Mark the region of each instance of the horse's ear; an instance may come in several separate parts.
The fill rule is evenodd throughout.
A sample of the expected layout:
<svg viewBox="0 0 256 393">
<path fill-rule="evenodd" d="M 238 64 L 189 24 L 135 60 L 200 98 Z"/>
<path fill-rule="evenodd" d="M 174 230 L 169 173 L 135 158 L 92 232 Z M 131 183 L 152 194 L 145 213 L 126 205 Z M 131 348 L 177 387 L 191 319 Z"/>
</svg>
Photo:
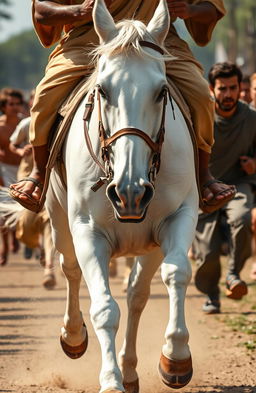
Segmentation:
<svg viewBox="0 0 256 393">
<path fill-rule="evenodd" d="M 94 27 L 97 34 L 99 36 L 100 42 L 106 42 L 113 38 L 117 33 L 117 30 L 113 19 L 105 4 L 104 0 L 95 0 L 92 16 L 93 16 Z"/>
<path fill-rule="evenodd" d="M 164 0 L 160 0 L 154 14 L 147 27 L 147 31 L 151 34 L 156 41 L 157 42 L 161 45 L 163 44 L 169 30 L 170 24 L 170 17 L 169 12 L 166 1 Z"/>
</svg>

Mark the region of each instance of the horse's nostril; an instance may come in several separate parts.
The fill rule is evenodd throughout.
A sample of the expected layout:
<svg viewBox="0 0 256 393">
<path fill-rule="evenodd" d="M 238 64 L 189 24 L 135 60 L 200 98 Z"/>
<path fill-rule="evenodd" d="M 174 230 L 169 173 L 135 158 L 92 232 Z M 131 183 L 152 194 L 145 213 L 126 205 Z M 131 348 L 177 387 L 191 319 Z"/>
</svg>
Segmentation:
<svg viewBox="0 0 256 393">
<path fill-rule="evenodd" d="M 118 194 L 116 190 L 116 184 L 111 184 L 113 185 L 108 186 L 107 191 L 107 195 L 109 199 L 114 205 L 115 206 L 122 207 L 120 206 L 124 205 L 124 200 Z"/>
<path fill-rule="evenodd" d="M 153 197 L 154 193 L 154 189 L 152 185 L 150 184 L 146 185 L 145 186 L 145 191 L 143 197 L 141 198 L 140 205 L 146 207 L 150 202 Z"/>
<path fill-rule="evenodd" d="M 124 189 L 122 189 L 115 184 L 110 184 L 107 189 L 107 195 L 109 199 L 115 208 L 129 211 L 129 212 L 138 213 L 145 209 L 148 205 L 152 198 L 154 194 L 154 190 L 152 184 L 146 184 L 142 186 L 136 186 L 132 187 L 129 185 Z"/>
</svg>

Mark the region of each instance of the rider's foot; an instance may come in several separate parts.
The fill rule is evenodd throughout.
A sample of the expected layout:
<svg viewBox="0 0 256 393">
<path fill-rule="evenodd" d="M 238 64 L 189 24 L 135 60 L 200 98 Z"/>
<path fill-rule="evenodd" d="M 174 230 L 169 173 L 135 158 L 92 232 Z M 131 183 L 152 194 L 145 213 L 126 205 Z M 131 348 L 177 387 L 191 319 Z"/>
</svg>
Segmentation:
<svg viewBox="0 0 256 393">
<path fill-rule="evenodd" d="M 10 185 L 9 189 L 11 197 L 25 207 L 30 210 L 37 212 L 43 207 L 43 203 L 39 203 L 42 194 L 43 186 L 45 178 L 46 166 L 48 159 L 49 154 L 47 145 L 40 146 L 32 146 L 33 156 L 33 168 L 31 173 L 29 177 L 19 181 L 19 182 Z"/>
<path fill-rule="evenodd" d="M 219 181 L 212 176 L 210 172 L 208 167 L 210 156 L 210 154 L 200 149 L 199 150 L 199 177 L 200 189 L 203 202 L 203 206 L 200 206 L 203 211 L 207 213 L 210 213 L 220 208 L 224 205 L 234 197 L 236 193 L 236 187 L 233 185 L 228 185 Z"/>
<path fill-rule="evenodd" d="M 32 172 L 28 178 L 25 178 L 16 183 L 10 185 L 10 189 L 12 190 L 12 196 L 23 201 L 30 201 L 32 197 L 35 201 L 39 201 L 41 196 L 43 183 L 44 183 L 44 174 L 43 176 L 37 172 Z"/>
<path fill-rule="evenodd" d="M 230 200 L 230 198 L 235 196 L 236 190 L 235 186 L 233 185 L 228 185 L 222 182 L 215 179 L 211 176 L 204 176 L 206 177 L 200 179 L 201 189 L 202 199 L 203 197 L 204 202 L 209 203 L 207 202 L 212 202 L 217 204 L 218 201 L 225 200 Z"/>
</svg>

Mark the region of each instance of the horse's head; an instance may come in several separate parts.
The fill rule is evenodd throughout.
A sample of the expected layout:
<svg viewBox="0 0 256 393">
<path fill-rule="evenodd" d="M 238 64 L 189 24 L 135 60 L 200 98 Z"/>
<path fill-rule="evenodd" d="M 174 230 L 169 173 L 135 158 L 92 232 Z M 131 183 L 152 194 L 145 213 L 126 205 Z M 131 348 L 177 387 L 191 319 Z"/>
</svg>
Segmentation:
<svg viewBox="0 0 256 393">
<path fill-rule="evenodd" d="M 122 21 L 116 24 L 106 7 L 103 0 L 96 0 L 93 12 L 94 26 L 101 42 L 95 52 L 99 56 L 97 76 L 97 93 L 100 124 L 102 124 L 101 136 L 104 157 L 111 169 L 112 178 L 107 187 L 107 196 L 113 205 L 117 218 L 124 222 L 137 222 L 143 220 L 148 206 L 154 194 L 153 181 L 159 166 L 161 146 L 164 130 L 164 119 L 167 90 L 167 84 L 163 54 L 161 47 L 169 29 L 169 15 L 165 0 L 161 0 L 151 20 L 146 27 L 142 22 L 131 20 Z"/>
</svg>

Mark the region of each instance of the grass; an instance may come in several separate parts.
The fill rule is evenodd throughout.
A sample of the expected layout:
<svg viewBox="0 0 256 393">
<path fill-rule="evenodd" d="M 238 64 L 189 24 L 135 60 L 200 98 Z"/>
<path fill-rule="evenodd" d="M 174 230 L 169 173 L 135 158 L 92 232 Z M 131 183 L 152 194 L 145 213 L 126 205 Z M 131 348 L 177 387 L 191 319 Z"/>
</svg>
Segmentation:
<svg viewBox="0 0 256 393">
<path fill-rule="evenodd" d="M 225 301 L 228 306 L 228 313 L 220 317 L 220 321 L 230 328 L 233 332 L 237 332 L 241 337 L 241 341 L 239 345 L 243 345 L 248 351 L 252 352 L 256 351 L 256 291 L 256 284 L 252 282 L 249 286 L 248 294 L 240 301 L 236 301 L 230 302 L 230 300 Z"/>
</svg>

